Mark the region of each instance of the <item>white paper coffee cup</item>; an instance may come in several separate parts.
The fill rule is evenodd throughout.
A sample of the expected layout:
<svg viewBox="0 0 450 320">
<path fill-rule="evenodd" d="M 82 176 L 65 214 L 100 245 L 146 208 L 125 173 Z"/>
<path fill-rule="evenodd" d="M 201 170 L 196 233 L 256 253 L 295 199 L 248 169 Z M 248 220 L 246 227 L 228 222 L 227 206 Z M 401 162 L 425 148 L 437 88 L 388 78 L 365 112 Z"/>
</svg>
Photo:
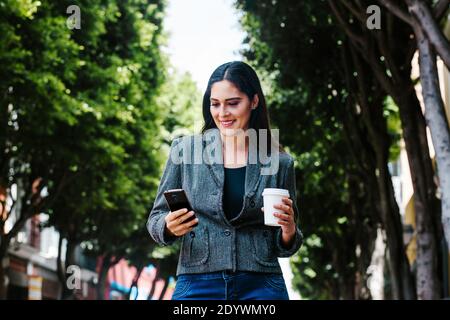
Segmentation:
<svg viewBox="0 0 450 320">
<path fill-rule="evenodd" d="M 282 197 L 289 197 L 289 191 L 285 189 L 271 188 L 265 188 L 262 193 L 264 205 L 264 224 L 270 226 L 275 226 L 279 227 L 281 226 L 278 222 L 278 218 L 273 215 L 277 212 L 280 213 L 284 213 L 278 209 L 274 208 L 274 204 L 283 204 Z"/>
</svg>

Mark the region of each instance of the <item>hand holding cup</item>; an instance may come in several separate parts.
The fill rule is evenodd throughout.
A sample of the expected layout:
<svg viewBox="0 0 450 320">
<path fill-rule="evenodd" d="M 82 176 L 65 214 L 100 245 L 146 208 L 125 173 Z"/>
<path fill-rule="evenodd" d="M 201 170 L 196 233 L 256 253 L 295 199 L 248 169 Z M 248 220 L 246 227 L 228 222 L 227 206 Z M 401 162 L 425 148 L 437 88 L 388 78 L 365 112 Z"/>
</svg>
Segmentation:
<svg viewBox="0 0 450 320">
<path fill-rule="evenodd" d="M 260 208 L 264 213 L 264 217 L 265 225 L 274 226 L 281 226 L 283 233 L 289 235 L 295 234 L 296 230 L 294 215 L 293 205 L 293 201 L 289 197 L 289 191 L 285 189 L 267 188 L 263 190 L 264 204 L 264 208 Z"/>
</svg>

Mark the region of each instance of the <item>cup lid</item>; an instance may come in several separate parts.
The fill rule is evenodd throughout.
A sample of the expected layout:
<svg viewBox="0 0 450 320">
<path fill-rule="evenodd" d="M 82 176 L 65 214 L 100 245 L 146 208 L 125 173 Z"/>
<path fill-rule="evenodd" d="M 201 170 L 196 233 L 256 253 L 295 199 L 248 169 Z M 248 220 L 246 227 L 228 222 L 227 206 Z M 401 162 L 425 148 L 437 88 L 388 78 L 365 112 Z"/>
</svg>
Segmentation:
<svg viewBox="0 0 450 320">
<path fill-rule="evenodd" d="M 271 188 L 265 188 L 263 191 L 262 196 L 269 195 L 277 195 L 289 197 L 289 192 L 287 189 Z"/>
</svg>

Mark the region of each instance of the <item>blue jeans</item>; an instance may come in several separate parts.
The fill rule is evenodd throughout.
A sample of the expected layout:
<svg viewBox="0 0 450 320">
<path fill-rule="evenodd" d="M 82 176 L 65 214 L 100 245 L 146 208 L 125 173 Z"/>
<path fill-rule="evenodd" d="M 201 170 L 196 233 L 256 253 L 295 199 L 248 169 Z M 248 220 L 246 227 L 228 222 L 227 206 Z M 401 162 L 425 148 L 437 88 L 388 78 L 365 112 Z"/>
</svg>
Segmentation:
<svg viewBox="0 0 450 320">
<path fill-rule="evenodd" d="M 282 274 L 272 273 L 265 273 L 241 271 L 234 272 L 228 271 L 220 271 L 218 272 L 195 274 L 183 274 L 178 276 L 176 286 L 172 296 L 172 300 L 289 300 L 287 289 Z"/>
</svg>

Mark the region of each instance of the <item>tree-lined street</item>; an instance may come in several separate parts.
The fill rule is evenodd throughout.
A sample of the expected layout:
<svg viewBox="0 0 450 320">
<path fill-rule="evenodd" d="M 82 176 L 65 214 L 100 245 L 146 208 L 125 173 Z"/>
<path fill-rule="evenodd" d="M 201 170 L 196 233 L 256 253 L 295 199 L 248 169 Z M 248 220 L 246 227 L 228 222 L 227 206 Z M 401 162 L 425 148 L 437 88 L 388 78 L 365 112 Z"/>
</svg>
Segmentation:
<svg viewBox="0 0 450 320">
<path fill-rule="evenodd" d="M 232 2 L 245 36 L 239 51 L 243 59 L 256 69 L 263 83 L 272 127 L 280 129 L 280 142 L 295 156 L 300 226 L 305 236 L 303 247 L 289 260 L 293 275 L 292 286 L 305 299 L 374 299 L 374 261 L 381 259 L 383 268 L 381 294 L 384 299 L 441 299 L 450 297 L 449 245 L 450 241 L 450 89 L 449 0 L 314 0 L 293 2 L 266 0 L 237 0 Z M 97 299 L 106 299 L 111 291 L 110 271 L 123 259 L 134 271 L 124 298 L 130 299 L 151 263 L 156 270 L 147 299 L 153 299 L 157 281 L 164 281 L 159 300 L 173 286 L 180 247 L 177 241 L 174 246 L 160 248 L 148 235 L 146 221 L 154 200 L 171 141 L 177 136 L 194 133 L 201 118 L 202 93 L 190 74 L 176 70 L 164 48 L 171 35 L 164 29 L 168 0 L 130 0 L 56 1 L 0 0 L 0 210 L 0 300 L 10 297 L 20 286 L 10 281 L 15 262 L 12 251 L 19 244 L 33 246 L 39 251 L 39 237 L 34 235 L 50 228 L 58 233 L 55 275 L 61 289 L 58 299 L 74 299 L 81 289 L 71 288 L 69 266 L 80 264 L 80 254 L 95 265 L 91 269 L 98 277 L 91 283 Z M 407 163 L 402 169 L 411 178 L 396 185 L 398 173 L 394 172 L 404 155 Z M 412 192 L 409 202 L 397 197 L 410 185 Z M 81 15 L 77 17 L 67 10 L 72 4 L 79 7 Z M 385 243 L 385 251 L 376 252 L 376 243 Z"/>
</svg>

